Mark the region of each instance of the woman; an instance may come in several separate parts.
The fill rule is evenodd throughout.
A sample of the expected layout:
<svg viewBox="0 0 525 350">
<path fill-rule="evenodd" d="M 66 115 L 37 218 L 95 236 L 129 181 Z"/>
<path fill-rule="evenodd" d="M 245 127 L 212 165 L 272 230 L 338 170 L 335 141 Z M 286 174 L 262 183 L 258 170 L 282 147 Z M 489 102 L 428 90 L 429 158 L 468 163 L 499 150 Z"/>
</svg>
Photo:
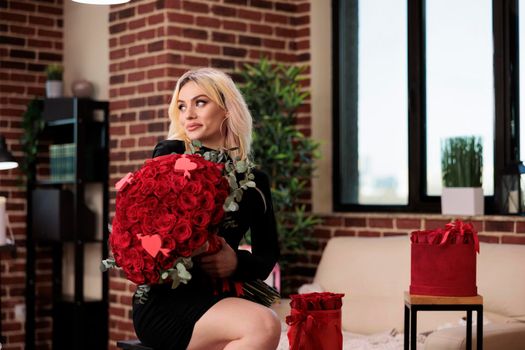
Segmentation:
<svg viewBox="0 0 525 350">
<path fill-rule="evenodd" d="M 133 303 L 133 317 L 136 333 L 142 342 L 159 350 L 186 349 L 190 350 L 235 349 L 275 349 L 279 343 L 280 333 L 280 322 L 272 310 L 256 303 L 236 297 L 229 293 L 216 293 L 211 283 L 218 278 L 227 278 L 233 281 L 244 281 L 267 278 L 276 262 L 279 254 L 276 227 L 268 179 L 261 171 L 253 170 L 257 187 L 246 190 L 238 211 L 228 213 L 223 220 L 219 233 L 223 240 L 222 249 L 215 254 L 196 257 L 190 282 L 175 289 L 168 285 L 152 286 L 145 304 Z M 215 69 L 204 68 L 185 73 L 178 81 L 169 108 L 170 125 L 168 139 L 159 143 L 153 153 L 154 157 L 174 153 L 183 153 L 193 139 L 201 141 L 204 148 L 214 149 L 239 147 L 231 156 L 246 159 L 250 152 L 252 125 L 252 119 L 242 96 L 229 76 Z M 237 250 L 239 243 L 249 228 L 252 241 L 252 253 Z"/>
</svg>

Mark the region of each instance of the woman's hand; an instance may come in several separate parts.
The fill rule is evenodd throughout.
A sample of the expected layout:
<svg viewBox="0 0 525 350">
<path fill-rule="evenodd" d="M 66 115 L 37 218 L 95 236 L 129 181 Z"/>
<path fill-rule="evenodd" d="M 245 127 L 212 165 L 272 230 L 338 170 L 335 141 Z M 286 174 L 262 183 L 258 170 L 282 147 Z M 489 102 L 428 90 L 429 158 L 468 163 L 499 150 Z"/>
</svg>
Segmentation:
<svg viewBox="0 0 525 350">
<path fill-rule="evenodd" d="M 221 250 L 213 254 L 199 257 L 199 264 L 202 269 L 208 274 L 213 277 L 220 278 L 227 277 L 233 274 L 236 269 L 237 265 L 237 256 L 235 252 L 225 240 L 221 237 L 219 237 L 222 245 Z"/>
</svg>

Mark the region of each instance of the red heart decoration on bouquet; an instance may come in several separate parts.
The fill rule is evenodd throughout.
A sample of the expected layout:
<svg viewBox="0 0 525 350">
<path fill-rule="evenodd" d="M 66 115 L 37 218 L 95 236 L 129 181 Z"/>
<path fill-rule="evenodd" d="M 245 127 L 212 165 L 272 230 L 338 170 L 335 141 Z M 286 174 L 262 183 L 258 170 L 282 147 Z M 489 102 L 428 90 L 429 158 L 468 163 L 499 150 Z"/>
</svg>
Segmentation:
<svg viewBox="0 0 525 350">
<path fill-rule="evenodd" d="M 184 176 L 188 178 L 192 177 L 191 176 L 189 171 L 197 168 L 197 164 L 192 162 L 191 160 L 184 157 L 176 160 L 174 167 L 175 171 L 184 171 Z"/>
<path fill-rule="evenodd" d="M 156 234 L 155 235 L 147 236 L 137 235 L 140 240 L 143 247 L 151 256 L 155 258 L 158 253 L 161 249 L 161 245 L 162 243 L 160 235 Z"/>
</svg>

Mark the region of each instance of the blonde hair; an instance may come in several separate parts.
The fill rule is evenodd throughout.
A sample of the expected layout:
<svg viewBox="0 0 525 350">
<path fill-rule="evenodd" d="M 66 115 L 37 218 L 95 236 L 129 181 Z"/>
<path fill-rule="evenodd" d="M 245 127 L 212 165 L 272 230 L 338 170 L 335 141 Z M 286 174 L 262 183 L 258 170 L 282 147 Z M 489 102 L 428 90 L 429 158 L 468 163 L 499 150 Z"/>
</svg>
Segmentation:
<svg viewBox="0 0 525 350">
<path fill-rule="evenodd" d="M 239 147 L 237 151 L 232 152 L 232 156 L 246 159 L 250 156 L 252 137 L 252 117 L 240 92 L 230 77 L 221 71 L 211 68 L 201 68 L 194 70 L 188 71 L 180 77 L 175 88 L 169 108 L 169 113 L 170 123 L 168 135 L 168 139 L 176 139 L 185 141 L 187 150 L 191 141 L 186 134 L 180 123 L 179 118 L 178 100 L 180 91 L 185 84 L 191 81 L 197 84 L 211 100 L 218 104 L 228 114 L 221 124 L 221 132 L 224 136 L 224 147 L 229 148 Z M 223 133 L 223 123 L 226 129 Z"/>
</svg>

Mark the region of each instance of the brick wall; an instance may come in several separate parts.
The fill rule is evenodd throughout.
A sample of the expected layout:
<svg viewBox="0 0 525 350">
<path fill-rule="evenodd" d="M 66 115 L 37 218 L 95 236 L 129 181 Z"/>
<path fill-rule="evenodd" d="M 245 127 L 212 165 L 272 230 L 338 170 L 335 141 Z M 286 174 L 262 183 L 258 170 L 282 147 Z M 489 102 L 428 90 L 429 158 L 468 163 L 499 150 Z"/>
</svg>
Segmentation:
<svg viewBox="0 0 525 350">
<path fill-rule="evenodd" d="M 224 0 L 220 1 L 193 1 L 165 0 L 161 1 L 134 1 L 128 4 L 112 7 L 110 15 L 110 58 L 111 144 L 110 183 L 114 183 L 129 171 L 136 169 L 148 157 L 157 141 L 166 138 L 168 127 L 167 107 L 178 77 L 188 69 L 205 66 L 216 67 L 230 73 L 242 68 L 245 62 L 256 62 L 262 55 L 282 63 L 308 65 L 310 60 L 309 51 L 309 1 Z M 134 336 L 131 320 L 130 294 L 134 287 L 113 271 L 110 281 L 110 348 L 114 349 L 115 340 Z M 309 100 L 301 110 L 300 126 L 306 133 L 310 133 Z M 305 88 L 309 87 L 309 78 L 304 81 Z M 110 206 L 114 207 L 114 191 Z M 307 68 L 306 77 L 310 74 Z"/>
<path fill-rule="evenodd" d="M 20 139 L 22 134 L 21 125 L 22 115 L 29 100 L 36 96 L 43 96 L 45 77 L 43 70 L 48 63 L 62 61 L 63 40 L 62 27 L 62 0 L 50 0 L 43 2 L 20 0 L 6 0 L 0 2 L 0 133 L 6 137 L 8 146 L 16 158 L 22 158 Z M 24 349 L 24 323 L 15 318 L 14 305 L 24 305 L 25 275 L 25 221 L 26 205 L 24 188 L 18 185 L 20 169 L 0 172 L 0 195 L 7 197 L 7 210 L 15 236 L 18 251 L 16 259 L 5 253 L 0 256 L 0 284 L 2 307 L 2 334 L 8 337 L 4 349 L 13 350 Z M 37 300 L 37 343 L 39 349 L 50 349 L 51 324 L 50 313 L 51 281 L 50 262 L 46 250 L 40 250 L 37 268 L 37 292 L 39 296 Z"/>
</svg>

